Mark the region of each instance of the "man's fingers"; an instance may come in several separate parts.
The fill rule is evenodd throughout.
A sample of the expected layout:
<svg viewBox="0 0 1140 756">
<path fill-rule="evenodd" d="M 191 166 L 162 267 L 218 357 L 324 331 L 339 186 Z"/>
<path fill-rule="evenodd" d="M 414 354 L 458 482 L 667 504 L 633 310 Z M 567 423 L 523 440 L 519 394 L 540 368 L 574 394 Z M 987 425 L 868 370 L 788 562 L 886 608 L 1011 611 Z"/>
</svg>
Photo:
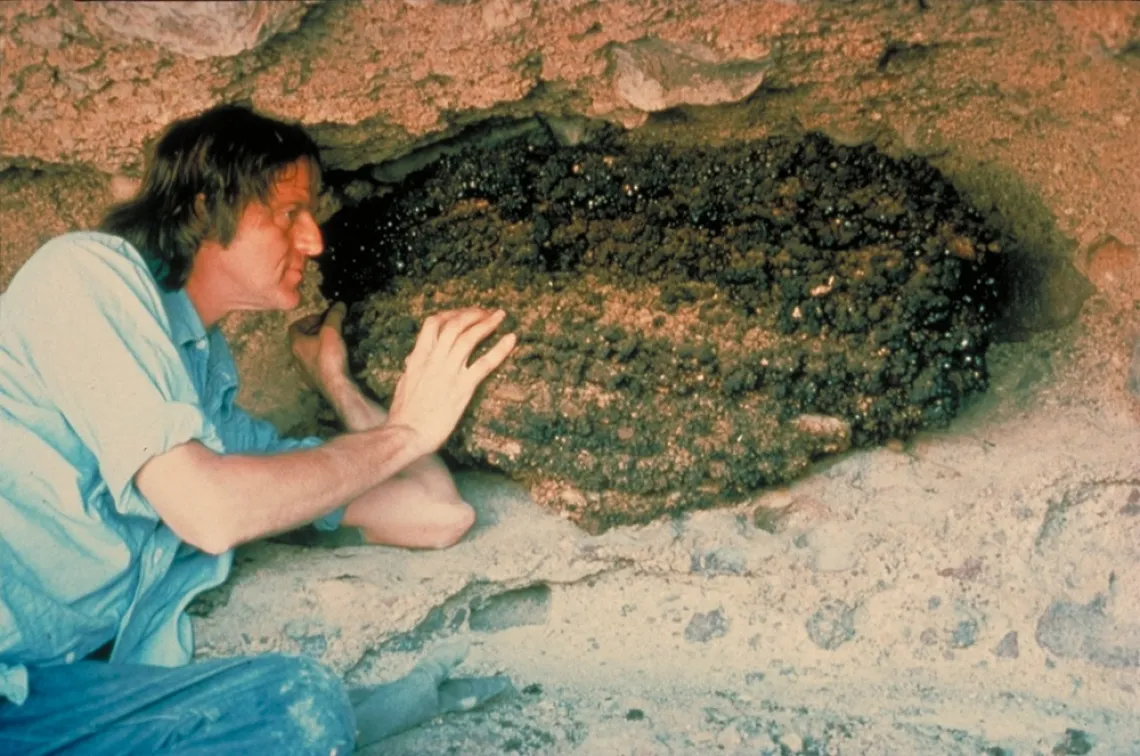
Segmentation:
<svg viewBox="0 0 1140 756">
<path fill-rule="evenodd" d="M 333 328 L 337 333 L 341 333 L 343 323 L 347 309 L 346 303 L 341 302 L 336 302 L 328 311 L 324 319 L 323 326 Z"/>
<path fill-rule="evenodd" d="M 427 360 L 433 356 L 448 358 L 456 369 L 464 367 L 477 346 L 501 324 L 507 315 L 503 310 L 490 311 L 475 307 L 436 313 L 425 320 L 413 349 L 405 361 L 405 369 L 421 368 Z M 487 375 L 502 361 L 513 346 L 513 342 L 496 360 L 486 360 L 487 354 L 478 362 Z M 503 346 L 501 342 L 496 349 Z"/>
<path fill-rule="evenodd" d="M 299 319 L 290 325 L 290 330 L 299 333 L 311 336 L 317 332 L 321 323 L 321 315 L 317 314 L 313 314 Z"/>
<path fill-rule="evenodd" d="M 476 385 L 480 383 L 497 368 L 498 368 L 515 347 L 517 342 L 517 337 L 514 333 L 503 336 L 494 346 L 471 365 L 469 369 L 469 374 L 474 381 Z"/>
<path fill-rule="evenodd" d="M 462 347 L 460 339 L 467 334 L 468 330 L 481 323 L 490 315 L 487 310 L 480 308 L 468 308 L 450 313 L 450 318 L 441 326 L 439 340 L 449 347 L 458 344 Z M 474 349 L 473 345 L 466 351 L 467 355 Z"/>
<path fill-rule="evenodd" d="M 435 347 L 437 342 L 441 325 L 441 313 L 426 318 L 421 328 L 411 352 L 405 360 L 405 368 L 410 369 L 423 363 L 423 362 Z"/>
<path fill-rule="evenodd" d="M 467 359 L 474 351 L 478 345 L 482 342 L 502 323 L 506 316 L 505 311 L 499 310 L 492 313 L 485 313 L 482 318 L 470 324 L 464 332 L 457 338 L 455 345 L 458 352 L 462 355 L 462 359 L 466 363 Z"/>
</svg>

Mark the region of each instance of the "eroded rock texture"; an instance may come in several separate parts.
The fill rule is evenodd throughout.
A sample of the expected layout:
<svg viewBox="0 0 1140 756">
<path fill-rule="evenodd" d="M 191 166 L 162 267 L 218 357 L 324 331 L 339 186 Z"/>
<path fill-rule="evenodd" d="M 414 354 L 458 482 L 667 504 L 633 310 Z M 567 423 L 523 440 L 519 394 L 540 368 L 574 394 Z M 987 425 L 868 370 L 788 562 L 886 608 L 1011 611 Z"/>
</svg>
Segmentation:
<svg viewBox="0 0 1140 756">
<path fill-rule="evenodd" d="M 933 168 L 918 158 L 894 160 L 869 147 L 842 147 L 817 134 L 685 151 L 610 130 L 584 146 L 565 147 L 540 128 L 488 148 L 467 147 L 409 175 L 395 191 L 375 195 L 333 217 L 326 229 L 327 250 L 321 261 L 326 297 L 353 302 L 346 332 L 357 373 L 384 401 L 389 398 L 424 315 L 469 304 L 507 309 L 521 345 L 476 399 L 449 450 L 464 460 L 490 464 L 528 483 L 538 501 L 559 508 L 590 529 L 646 520 L 667 512 L 739 499 L 757 488 L 790 480 L 823 455 L 944 425 L 956 414 L 964 397 L 986 387 L 985 353 L 1009 241 L 983 219 Z"/>
<path fill-rule="evenodd" d="M 112 1 L 77 5 L 76 9 L 94 30 L 117 39 L 149 42 L 160 48 L 198 60 L 235 55 L 254 48 L 279 32 L 295 30 L 314 0 L 304 0 L 285 3 L 256 0 L 237 3 L 210 0 L 203 2 L 181 3 L 138 1 L 126 2 Z"/>
</svg>

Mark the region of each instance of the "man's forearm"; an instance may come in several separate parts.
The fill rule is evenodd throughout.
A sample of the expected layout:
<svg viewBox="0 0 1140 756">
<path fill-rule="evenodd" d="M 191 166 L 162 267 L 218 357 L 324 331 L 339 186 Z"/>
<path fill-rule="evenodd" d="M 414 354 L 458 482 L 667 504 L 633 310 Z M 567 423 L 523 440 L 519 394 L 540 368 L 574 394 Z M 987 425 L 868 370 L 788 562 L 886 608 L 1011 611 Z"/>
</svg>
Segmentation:
<svg viewBox="0 0 1140 756">
<path fill-rule="evenodd" d="M 198 444 L 186 444 L 148 462 L 135 478 L 139 489 L 155 507 L 162 519 L 184 540 L 210 553 L 220 553 L 239 544 L 291 529 L 314 520 L 369 491 L 421 459 L 426 453 L 416 432 L 406 426 L 386 424 L 370 430 L 342 435 L 319 447 L 267 455 L 217 454 Z"/>
<path fill-rule="evenodd" d="M 221 457 L 224 473 L 232 475 L 233 485 L 245 515 L 237 524 L 236 544 L 292 529 L 358 499 L 366 500 L 381 484 L 401 473 L 414 471 L 425 476 L 425 484 L 452 486 L 446 466 L 434 455 L 424 455 L 412 445 L 417 439 L 411 429 L 386 424 L 387 414 L 382 407 L 365 396 L 349 378 L 330 386 L 328 396 L 349 433 L 336 437 L 320 447 L 289 452 L 276 461 L 288 463 L 270 466 L 259 464 L 269 458 Z"/>
<path fill-rule="evenodd" d="M 387 419 L 387 413 L 383 407 L 368 398 L 349 377 L 344 377 L 328 386 L 326 396 L 333 405 L 345 427 L 352 431 L 363 431 L 383 425 Z M 446 498 L 458 495 L 449 470 L 441 458 L 434 453 L 422 457 L 406 467 L 403 473 L 418 476 L 422 484 L 437 492 L 440 496 Z M 372 491 L 363 494 L 360 498 L 367 500 Z"/>
</svg>

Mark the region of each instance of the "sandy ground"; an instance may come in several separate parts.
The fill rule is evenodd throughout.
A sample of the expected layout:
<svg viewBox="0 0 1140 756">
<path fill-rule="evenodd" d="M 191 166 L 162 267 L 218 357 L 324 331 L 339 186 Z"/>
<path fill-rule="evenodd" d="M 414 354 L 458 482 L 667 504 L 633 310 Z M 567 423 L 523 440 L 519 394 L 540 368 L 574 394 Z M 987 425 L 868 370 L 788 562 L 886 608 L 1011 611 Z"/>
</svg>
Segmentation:
<svg viewBox="0 0 1140 756">
<path fill-rule="evenodd" d="M 1115 313 L 1097 295 L 1076 325 L 1020 343 L 993 347 L 994 386 L 945 432 L 925 434 L 903 447 L 848 453 L 788 488 L 766 492 L 747 505 L 591 536 L 535 506 L 523 490 L 487 472 L 460 472 L 461 489 L 479 511 L 479 525 L 461 544 L 445 552 L 418 553 L 364 546 L 257 544 L 242 550 L 234 579 L 206 602 L 195 625 L 204 656 L 274 649 L 313 654 L 343 673 L 351 686 L 383 681 L 405 672 L 426 649 L 459 636 L 473 643 L 463 674 L 509 673 L 518 691 L 484 710 L 440 719 L 393 739 L 369 753 L 873 754 L 1082 753 L 1140 753 L 1140 407 L 1124 390 L 1127 351 L 1105 346 Z"/>
</svg>

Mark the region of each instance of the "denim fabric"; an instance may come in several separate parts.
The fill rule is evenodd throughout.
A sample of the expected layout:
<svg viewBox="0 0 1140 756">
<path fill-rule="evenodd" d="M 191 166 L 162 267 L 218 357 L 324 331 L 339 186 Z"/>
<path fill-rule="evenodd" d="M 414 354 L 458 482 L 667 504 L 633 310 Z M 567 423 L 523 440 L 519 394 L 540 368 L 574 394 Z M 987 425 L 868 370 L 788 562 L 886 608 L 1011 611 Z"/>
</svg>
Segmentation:
<svg viewBox="0 0 1140 756">
<path fill-rule="evenodd" d="M 184 291 L 161 292 L 137 250 L 117 236 L 80 231 L 55 238 L 36 251 L 13 278 L 0 300 L 0 699 L 18 703 L 27 696 L 26 666 L 74 662 L 114 639 L 113 662 L 167 666 L 189 663 L 193 652 L 192 627 L 184 609 L 194 596 L 226 580 L 234 555 L 211 556 L 181 542 L 132 483 L 135 474 L 148 459 L 193 439 L 219 453 L 262 453 L 320 444 L 320 438 L 282 439 L 270 423 L 255 419 L 234 405 L 238 373 L 221 331 L 207 332 Z M 317 522 L 317 527 L 336 528 L 344 508 Z"/>
<path fill-rule="evenodd" d="M 88 662 L 29 668 L 30 694 L 22 706 L 0 700 L 0 754 L 35 756 L 49 753 L 76 756 L 123 756 L 165 753 L 211 756 L 272 754 L 276 756 L 350 754 L 354 749 L 355 723 L 347 692 L 333 671 L 306 657 L 267 655 L 257 657 L 211 660 L 173 668 Z"/>
</svg>

